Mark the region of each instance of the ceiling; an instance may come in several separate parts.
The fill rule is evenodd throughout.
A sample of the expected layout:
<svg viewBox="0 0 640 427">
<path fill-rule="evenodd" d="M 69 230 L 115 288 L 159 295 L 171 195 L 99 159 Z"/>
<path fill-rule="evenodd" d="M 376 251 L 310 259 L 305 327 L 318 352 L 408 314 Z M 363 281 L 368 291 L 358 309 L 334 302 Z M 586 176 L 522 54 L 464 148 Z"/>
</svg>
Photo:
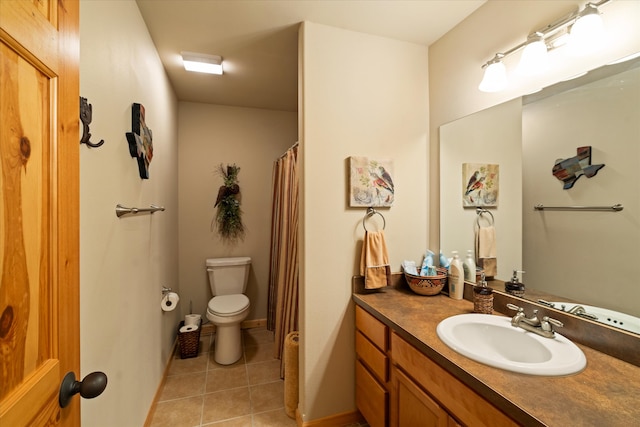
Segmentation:
<svg viewBox="0 0 640 427">
<path fill-rule="evenodd" d="M 298 26 L 300 22 L 305 21 L 426 45 L 430 45 L 483 4 L 485 0 L 280 0 L 136 0 L 168 76 L 180 101 L 198 102 L 234 106 L 290 111 L 297 111 Z M 181 50 L 222 56 L 225 73 L 220 76 L 184 71 L 180 55 Z"/>
</svg>

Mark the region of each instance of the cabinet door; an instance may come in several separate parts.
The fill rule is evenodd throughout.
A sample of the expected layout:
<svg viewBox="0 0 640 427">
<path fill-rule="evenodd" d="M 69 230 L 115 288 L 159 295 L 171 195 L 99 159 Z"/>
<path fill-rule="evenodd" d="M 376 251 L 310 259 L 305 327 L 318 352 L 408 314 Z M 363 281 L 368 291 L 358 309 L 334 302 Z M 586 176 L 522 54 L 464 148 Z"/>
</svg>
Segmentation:
<svg viewBox="0 0 640 427">
<path fill-rule="evenodd" d="M 449 414 L 444 410 L 413 382 L 400 371 L 394 368 L 392 371 L 392 385 L 393 383 L 391 425 L 393 427 L 417 426 L 426 427 L 447 427 L 449 424 Z"/>
<path fill-rule="evenodd" d="M 388 393 L 376 380 L 369 372 L 360 361 L 356 361 L 356 405 L 368 423 L 372 427 L 386 427 L 387 421 Z"/>
</svg>

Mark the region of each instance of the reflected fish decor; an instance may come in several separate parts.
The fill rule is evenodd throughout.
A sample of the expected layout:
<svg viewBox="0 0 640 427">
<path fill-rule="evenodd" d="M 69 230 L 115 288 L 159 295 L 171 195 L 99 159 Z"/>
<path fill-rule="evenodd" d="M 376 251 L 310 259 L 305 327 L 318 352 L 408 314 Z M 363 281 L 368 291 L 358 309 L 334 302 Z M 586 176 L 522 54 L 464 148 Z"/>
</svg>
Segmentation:
<svg viewBox="0 0 640 427">
<path fill-rule="evenodd" d="M 590 178 L 596 175 L 599 170 L 603 168 L 606 164 L 591 164 L 591 156 L 592 146 L 586 146 L 582 147 L 578 147 L 576 156 L 566 159 L 557 159 L 552 170 L 553 175 L 559 180 L 564 181 L 563 189 L 567 190 L 573 187 L 576 181 L 583 175 Z"/>
</svg>

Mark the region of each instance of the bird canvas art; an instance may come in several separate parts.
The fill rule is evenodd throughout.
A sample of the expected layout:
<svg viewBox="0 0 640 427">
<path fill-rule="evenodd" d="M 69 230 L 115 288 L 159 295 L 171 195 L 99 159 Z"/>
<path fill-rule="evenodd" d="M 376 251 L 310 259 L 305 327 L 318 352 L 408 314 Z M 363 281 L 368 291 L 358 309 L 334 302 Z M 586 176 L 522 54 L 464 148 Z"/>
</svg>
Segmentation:
<svg viewBox="0 0 640 427">
<path fill-rule="evenodd" d="M 350 159 L 350 207 L 388 207 L 393 205 L 395 193 L 395 188 L 393 178 L 393 162 L 390 160 L 369 159 L 368 157 L 352 156 Z"/>
<path fill-rule="evenodd" d="M 494 207 L 498 205 L 498 197 L 499 187 L 498 183 L 499 173 L 499 165 L 495 164 L 478 164 L 464 163 L 462 166 L 462 193 L 463 207 L 485 207 L 487 206 Z"/>
</svg>

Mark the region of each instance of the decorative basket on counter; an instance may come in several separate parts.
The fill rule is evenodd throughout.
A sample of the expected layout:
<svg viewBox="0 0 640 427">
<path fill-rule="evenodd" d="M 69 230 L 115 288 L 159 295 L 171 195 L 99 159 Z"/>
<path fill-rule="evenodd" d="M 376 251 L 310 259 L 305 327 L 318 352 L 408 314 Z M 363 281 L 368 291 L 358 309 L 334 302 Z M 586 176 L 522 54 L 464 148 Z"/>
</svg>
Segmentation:
<svg viewBox="0 0 640 427">
<path fill-rule="evenodd" d="M 404 272 L 404 276 L 411 290 L 417 294 L 430 296 L 439 294 L 447 282 L 447 269 L 443 268 L 436 268 L 438 274 L 434 276 L 422 276 L 414 275 Z"/>
<path fill-rule="evenodd" d="M 199 349 L 200 337 L 201 330 L 202 324 L 202 320 L 200 320 L 198 328 L 192 331 L 184 332 L 180 332 L 180 328 L 184 325 L 184 321 L 181 321 L 178 327 L 178 336 L 180 355 L 181 359 L 197 357 Z"/>
</svg>

